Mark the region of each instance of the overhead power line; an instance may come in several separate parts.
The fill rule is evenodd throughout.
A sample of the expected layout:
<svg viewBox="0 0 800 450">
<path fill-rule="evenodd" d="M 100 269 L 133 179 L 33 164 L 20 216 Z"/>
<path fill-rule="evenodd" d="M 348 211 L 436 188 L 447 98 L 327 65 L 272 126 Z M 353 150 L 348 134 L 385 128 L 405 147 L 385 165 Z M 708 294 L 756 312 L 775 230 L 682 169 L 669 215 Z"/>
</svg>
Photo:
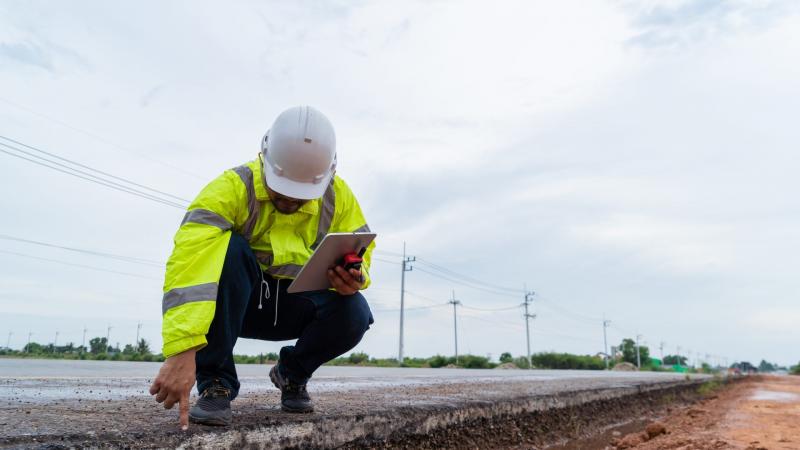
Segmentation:
<svg viewBox="0 0 800 450">
<path fill-rule="evenodd" d="M 24 147 L 34 151 L 39 152 L 76 166 L 92 171 L 113 179 L 159 194 L 181 201 L 189 203 L 189 200 L 137 183 L 122 177 L 117 176 L 88 166 L 77 162 L 70 159 L 59 156 L 41 149 L 1 135 L 0 138 L 13 143 Z"/>
<path fill-rule="evenodd" d="M 203 181 L 205 178 L 182 167 L 162 161 L 151 156 L 146 155 L 123 146 L 104 137 L 97 134 L 75 126 L 12 101 L 1 97 L 0 101 L 13 107 L 27 112 L 42 119 L 46 120 L 68 129 L 85 135 L 91 138 L 117 149 L 144 159 L 164 166 L 174 171 L 178 171 Z"/>
<path fill-rule="evenodd" d="M 538 296 L 539 305 L 543 305 L 547 308 L 566 317 L 570 318 L 574 320 L 588 323 L 595 324 L 604 320 L 600 318 L 595 318 L 588 316 L 576 313 L 568 309 L 561 306 L 555 302 L 543 297 Z"/>
<path fill-rule="evenodd" d="M 469 283 L 482 286 L 489 289 L 508 292 L 509 293 L 518 294 L 522 291 L 517 288 L 512 288 L 482 281 L 467 275 L 464 275 L 449 269 L 440 265 L 435 264 L 423 258 L 418 258 L 420 263 L 451 277 L 459 279 Z"/>
<path fill-rule="evenodd" d="M 514 298 L 518 296 L 513 294 L 508 292 L 504 292 L 495 290 L 489 288 L 478 286 L 474 284 L 445 275 L 444 274 L 431 271 L 421 268 L 417 265 L 416 269 L 422 272 L 432 276 L 466 287 L 499 296 L 504 296 Z"/>
<path fill-rule="evenodd" d="M 45 163 L 16 154 L 0 148 L 0 152 L 31 162 L 35 164 L 55 170 L 82 179 L 117 190 L 135 195 L 175 207 L 183 208 L 178 205 L 151 197 L 146 195 L 142 195 L 134 191 L 88 177 L 73 172 L 49 165 Z M 5 146 L 10 148 L 14 148 L 1 143 L 0 146 Z"/>
<path fill-rule="evenodd" d="M 401 253 L 394 252 L 383 250 L 374 250 L 373 254 L 378 254 L 388 256 L 397 257 L 401 257 L 404 255 Z"/>
<path fill-rule="evenodd" d="M 427 306 L 413 307 L 404 307 L 402 311 L 424 310 L 437 308 L 445 306 L 449 306 L 449 303 L 445 303 L 441 304 Z M 399 312 L 402 310 L 399 308 L 395 308 L 391 309 L 373 309 L 372 312 Z"/>
<path fill-rule="evenodd" d="M 6 142 L 0 142 L 0 146 L 5 147 L 5 149 L 0 148 L 0 152 L 31 162 L 35 164 L 116 190 L 124 192 L 184 210 L 190 202 L 185 199 L 88 166 L 84 164 L 68 159 L 4 136 L 0 135 L 0 139 Z"/>
<path fill-rule="evenodd" d="M 373 256 L 372 259 L 373 261 L 377 261 L 389 264 L 395 265 L 399 265 L 402 264 L 395 261 L 388 260 L 383 258 Z"/>
<path fill-rule="evenodd" d="M 0 239 L 26 243 L 53 248 L 61 249 L 65 250 L 94 256 L 98 256 L 127 262 L 140 264 L 157 267 L 163 267 L 165 263 L 148 259 L 127 256 L 109 253 L 95 251 L 77 248 L 49 243 L 0 234 Z"/>
<path fill-rule="evenodd" d="M 465 309 L 477 311 L 482 312 L 495 312 L 512 310 L 519 309 L 522 305 L 515 305 L 506 307 L 496 308 L 480 308 L 468 306 L 462 304 L 461 307 Z"/>
<path fill-rule="evenodd" d="M 431 304 L 435 304 L 439 305 L 440 301 L 424 295 L 419 294 L 413 291 L 407 290 L 406 288 L 406 293 L 414 297 L 424 300 L 428 301 Z"/>
<path fill-rule="evenodd" d="M 153 277 L 132 273 L 112 270 L 108 269 L 85 265 L 72 263 L 64 261 L 48 258 L 40 257 L 12 251 L 0 250 L 0 253 L 18 256 L 28 258 L 70 266 L 99 271 L 146 279 L 160 281 L 160 278 Z"/>
</svg>

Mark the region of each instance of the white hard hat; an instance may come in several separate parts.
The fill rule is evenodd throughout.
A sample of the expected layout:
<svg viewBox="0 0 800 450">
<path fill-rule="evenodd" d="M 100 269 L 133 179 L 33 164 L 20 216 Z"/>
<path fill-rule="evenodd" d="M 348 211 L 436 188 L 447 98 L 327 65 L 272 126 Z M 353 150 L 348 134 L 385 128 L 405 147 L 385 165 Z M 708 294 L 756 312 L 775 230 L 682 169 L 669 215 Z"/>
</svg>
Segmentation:
<svg viewBox="0 0 800 450">
<path fill-rule="evenodd" d="M 335 134 L 332 124 L 324 114 L 309 106 L 298 106 L 286 110 L 279 115 L 262 140 L 262 150 L 265 179 L 269 188 L 285 196 L 300 199 L 309 200 L 322 197 L 335 172 L 336 164 L 336 153 Z"/>
</svg>

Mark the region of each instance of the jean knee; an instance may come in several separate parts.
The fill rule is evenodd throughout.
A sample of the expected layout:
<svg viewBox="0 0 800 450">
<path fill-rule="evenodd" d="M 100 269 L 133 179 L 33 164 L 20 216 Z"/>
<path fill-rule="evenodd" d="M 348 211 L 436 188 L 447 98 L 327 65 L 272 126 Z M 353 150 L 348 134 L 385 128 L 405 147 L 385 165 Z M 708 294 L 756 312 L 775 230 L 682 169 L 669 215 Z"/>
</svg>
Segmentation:
<svg viewBox="0 0 800 450">
<path fill-rule="evenodd" d="M 358 335 L 360 336 L 368 330 L 370 325 L 374 322 L 369 306 L 364 296 L 360 293 L 356 293 L 344 299 L 346 307 L 344 312 L 348 326 L 349 334 Z"/>
</svg>

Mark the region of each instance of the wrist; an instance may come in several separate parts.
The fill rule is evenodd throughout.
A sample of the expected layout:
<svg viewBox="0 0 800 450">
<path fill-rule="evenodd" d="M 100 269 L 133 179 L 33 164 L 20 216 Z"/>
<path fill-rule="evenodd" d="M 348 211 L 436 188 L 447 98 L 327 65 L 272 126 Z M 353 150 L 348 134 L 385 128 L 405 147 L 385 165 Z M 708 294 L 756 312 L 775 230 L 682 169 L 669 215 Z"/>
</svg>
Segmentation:
<svg viewBox="0 0 800 450">
<path fill-rule="evenodd" d="M 190 359 L 194 360 L 197 352 L 198 348 L 194 347 L 196 348 L 191 348 L 184 351 L 171 356 L 167 358 L 167 361 L 172 360 L 185 360 Z"/>
</svg>

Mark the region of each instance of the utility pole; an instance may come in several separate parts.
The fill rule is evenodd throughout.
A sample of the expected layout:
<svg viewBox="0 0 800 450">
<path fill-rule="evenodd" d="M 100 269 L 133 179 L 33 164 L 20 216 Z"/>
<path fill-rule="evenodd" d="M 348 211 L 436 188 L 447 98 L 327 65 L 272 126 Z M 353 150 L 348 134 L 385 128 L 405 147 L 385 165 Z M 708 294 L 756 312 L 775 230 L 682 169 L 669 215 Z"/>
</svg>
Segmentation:
<svg viewBox="0 0 800 450">
<path fill-rule="evenodd" d="M 10 341 L 13 334 L 13 332 L 9 332 L 8 337 L 6 348 L 9 350 L 10 350 Z"/>
<path fill-rule="evenodd" d="M 59 333 L 60 332 L 56 331 L 55 336 L 53 351 L 53 353 L 56 353 L 57 341 Z"/>
<path fill-rule="evenodd" d="M 137 324 L 137 332 L 136 336 L 135 347 L 137 347 L 138 349 L 139 341 L 140 331 L 142 327 L 142 323 L 141 322 Z"/>
<path fill-rule="evenodd" d="M 604 315 L 603 320 L 603 325 L 604 345 L 605 365 L 607 371 L 609 368 L 609 358 L 607 340 L 607 329 L 611 322 L 610 320 L 606 320 Z"/>
<path fill-rule="evenodd" d="M 401 277 L 400 315 L 399 349 L 398 356 L 398 363 L 402 366 L 404 359 L 404 311 L 405 273 L 410 271 L 414 268 L 409 264 L 415 261 L 415 257 L 406 257 L 406 244 L 404 241 L 403 246 L 403 253 Z"/>
<path fill-rule="evenodd" d="M 453 305 L 454 329 L 455 356 L 455 364 L 458 365 L 458 348 L 457 327 L 457 314 L 456 310 L 458 305 L 462 303 L 455 299 L 455 295 L 453 290 L 451 299 L 448 303 Z"/>
<path fill-rule="evenodd" d="M 527 287 L 525 285 L 525 292 L 524 303 L 525 313 L 524 313 L 526 328 L 527 359 L 529 364 L 529 370 L 532 369 L 532 361 L 531 354 L 529 320 L 534 318 L 537 316 L 534 314 L 529 314 L 529 305 L 532 303 L 535 292 L 533 291 L 527 291 Z"/>
<path fill-rule="evenodd" d="M 88 331 L 86 326 L 84 326 L 83 332 L 82 347 L 84 348 L 84 352 L 86 348 L 85 345 L 86 335 L 87 331 Z"/>
<path fill-rule="evenodd" d="M 110 347 L 110 332 L 112 328 L 113 327 L 109 325 L 107 328 L 107 334 L 106 339 L 107 337 L 106 343 L 106 347 L 107 348 L 103 349 L 103 353 L 107 353 L 108 351 L 108 347 Z"/>
<path fill-rule="evenodd" d="M 637 368 L 641 368 L 640 350 L 639 341 L 640 340 L 642 336 L 638 334 L 636 336 L 636 348 L 637 364 Z"/>
<path fill-rule="evenodd" d="M 660 353 L 662 362 L 662 366 L 664 363 L 664 356 L 663 349 L 664 351 L 665 342 L 661 341 L 660 344 Z"/>
</svg>

